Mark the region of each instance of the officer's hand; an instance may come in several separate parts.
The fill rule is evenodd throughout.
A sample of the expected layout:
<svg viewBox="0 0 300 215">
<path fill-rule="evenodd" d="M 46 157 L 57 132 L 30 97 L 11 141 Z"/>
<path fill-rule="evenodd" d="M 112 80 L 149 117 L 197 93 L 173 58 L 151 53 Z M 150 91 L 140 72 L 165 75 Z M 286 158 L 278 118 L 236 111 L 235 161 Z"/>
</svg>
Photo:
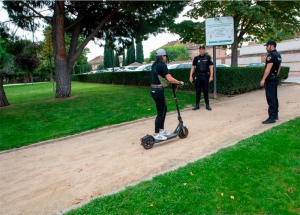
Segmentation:
<svg viewBox="0 0 300 215">
<path fill-rule="evenodd" d="M 260 85 L 261 86 L 263 87 L 265 85 L 265 81 L 263 80 L 261 80 Z"/>
<path fill-rule="evenodd" d="M 213 81 L 213 78 L 211 76 L 209 79 L 209 82 Z"/>
<path fill-rule="evenodd" d="M 180 83 L 181 88 L 183 85 L 184 87 L 184 82 L 182 80 Z"/>
<path fill-rule="evenodd" d="M 192 84 L 193 80 L 193 77 L 190 77 L 190 81 Z"/>
</svg>

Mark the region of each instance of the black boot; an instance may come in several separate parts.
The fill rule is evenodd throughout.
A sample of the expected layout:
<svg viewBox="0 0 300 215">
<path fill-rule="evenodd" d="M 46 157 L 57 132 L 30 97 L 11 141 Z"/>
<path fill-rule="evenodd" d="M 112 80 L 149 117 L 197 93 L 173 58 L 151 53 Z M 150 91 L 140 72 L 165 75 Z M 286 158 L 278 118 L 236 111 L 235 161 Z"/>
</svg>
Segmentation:
<svg viewBox="0 0 300 215">
<path fill-rule="evenodd" d="M 275 117 L 275 120 L 279 120 L 278 112 Z"/>
<path fill-rule="evenodd" d="M 212 110 L 210 106 L 208 105 L 210 104 L 206 104 L 206 109 L 210 111 Z"/>
<path fill-rule="evenodd" d="M 261 122 L 263 123 L 261 124 L 269 124 L 277 122 L 276 121 L 274 117 L 270 117 L 266 120 Z"/>
<path fill-rule="evenodd" d="M 191 110 L 195 110 L 200 109 L 199 104 L 200 103 L 196 103 L 196 106 Z"/>
</svg>

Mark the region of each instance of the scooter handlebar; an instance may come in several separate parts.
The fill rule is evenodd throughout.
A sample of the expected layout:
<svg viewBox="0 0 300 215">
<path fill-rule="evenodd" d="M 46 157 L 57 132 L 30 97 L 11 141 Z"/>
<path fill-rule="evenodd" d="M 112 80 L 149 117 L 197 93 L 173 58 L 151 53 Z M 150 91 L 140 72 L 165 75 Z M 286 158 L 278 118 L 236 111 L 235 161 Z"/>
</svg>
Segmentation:
<svg viewBox="0 0 300 215">
<path fill-rule="evenodd" d="M 176 88 L 180 87 L 181 88 L 186 84 L 182 81 L 181 80 L 180 84 L 172 84 L 172 88 L 176 89 Z"/>
</svg>

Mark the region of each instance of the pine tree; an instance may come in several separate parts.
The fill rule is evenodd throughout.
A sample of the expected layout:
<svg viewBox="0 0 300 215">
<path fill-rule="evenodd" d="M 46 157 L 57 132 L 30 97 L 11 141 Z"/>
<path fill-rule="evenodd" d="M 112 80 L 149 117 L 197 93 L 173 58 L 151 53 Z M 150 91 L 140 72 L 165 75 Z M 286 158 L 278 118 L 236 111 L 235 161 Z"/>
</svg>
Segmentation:
<svg viewBox="0 0 300 215">
<path fill-rule="evenodd" d="M 122 67 L 126 66 L 127 64 L 127 62 L 125 54 L 125 50 L 124 49 L 122 63 Z"/>
<path fill-rule="evenodd" d="M 116 67 L 120 67 L 119 56 L 116 54 L 115 53 L 114 60 L 114 66 Z"/>
<path fill-rule="evenodd" d="M 128 47 L 127 52 L 127 65 L 131 65 L 130 64 L 135 62 L 135 49 L 133 44 L 132 46 Z"/>
<path fill-rule="evenodd" d="M 143 48 L 142 42 L 138 43 L 136 45 L 136 62 L 141 63 L 145 62 L 144 61 Z"/>
<path fill-rule="evenodd" d="M 112 66 L 112 49 L 110 48 L 106 45 L 104 47 L 104 68 L 111 68 Z"/>
<path fill-rule="evenodd" d="M 131 58 L 130 47 L 128 47 L 126 51 L 126 57 L 127 55 L 126 61 L 126 65 L 129 65 L 131 60 Z"/>
<path fill-rule="evenodd" d="M 132 62 L 131 63 L 137 62 L 136 61 L 135 48 L 135 47 L 133 44 L 131 48 L 132 60 L 131 58 Z"/>
<path fill-rule="evenodd" d="M 104 46 L 104 59 L 103 61 L 105 70 L 107 68 L 109 68 L 111 67 L 111 53 L 108 47 L 106 46 Z"/>
</svg>

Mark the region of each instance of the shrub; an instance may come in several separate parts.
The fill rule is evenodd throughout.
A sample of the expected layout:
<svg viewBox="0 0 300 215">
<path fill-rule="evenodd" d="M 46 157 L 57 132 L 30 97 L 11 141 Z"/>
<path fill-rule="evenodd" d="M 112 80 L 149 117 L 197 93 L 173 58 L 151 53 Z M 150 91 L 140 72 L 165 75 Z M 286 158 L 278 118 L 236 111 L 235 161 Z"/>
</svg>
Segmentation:
<svg viewBox="0 0 300 215">
<path fill-rule="evenodd" d="M 216 81 L 217 89 L 218 93 L 230 95 L 243 93 L 261 88 L 260 86 L 260 82 L 264 72 L 264 67 L 217 67 L 216 75 L 217 75 Z M 148 86 L 151 84 L 151 77 L 149 71 L 142 71 L 137 72 L 109 72 L 92 74 L 88 74 L 72 75 L 72 81 L 76 81 L 94 83 L 114 84 L 125 85 Z M 195 90 L 194 81 L 191 84 L 189 80 L 190 73 L 190 69 L 184 68 L 186 69 L 178 69 L 170 70 L 171 75 L 175 78 L 185 83 L 183 89 L 188 90 Z M 280 82 L 287 79 L 290 68 L 288 67 L 282 67 L 279 77 L 280 78 Z M 210 93 L 214 91 L 214 82 L 210 82 L 209 86 Z"/>
</svg>

